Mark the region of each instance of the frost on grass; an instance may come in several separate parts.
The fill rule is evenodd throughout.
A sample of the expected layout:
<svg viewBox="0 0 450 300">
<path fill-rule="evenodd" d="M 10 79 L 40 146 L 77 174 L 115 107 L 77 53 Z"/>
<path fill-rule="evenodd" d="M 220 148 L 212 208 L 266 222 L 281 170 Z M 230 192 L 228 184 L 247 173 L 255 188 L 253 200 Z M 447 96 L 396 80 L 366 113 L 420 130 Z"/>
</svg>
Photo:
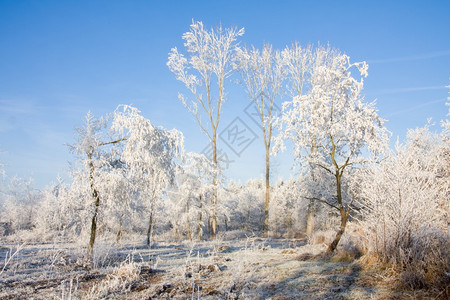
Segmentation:
<svg viewBox="0 0 450 300">
<path fill-rule="evenodd" d="M 336 261 L 320 256 L 326 249 L 326 244 L 307 245 L 305 240 L 248 238 L 237 240 L 224 240 L 208 242 L 174 244 L 161 242 L 154 248 L 130 245 L 115 248 L 99 243 L 95 249 L 100 254 L 94 259 L 86 261 L 84 252 L 70 244 L 40 245 L 25 245 L 10 267 L 0 276 L 0 298 L 9 298 L 32 297 L 39 299 L 57 298 L 62 299 L 161 299 L 168 298 L 183 299 L 190 298 L 213 299 L 334 299 L 344 298 L 348 299 L 381 298 L 390 291 L 376 286 L 376 278 L 369 273 L 365 273 L 356 261 Z"/>
</svg>

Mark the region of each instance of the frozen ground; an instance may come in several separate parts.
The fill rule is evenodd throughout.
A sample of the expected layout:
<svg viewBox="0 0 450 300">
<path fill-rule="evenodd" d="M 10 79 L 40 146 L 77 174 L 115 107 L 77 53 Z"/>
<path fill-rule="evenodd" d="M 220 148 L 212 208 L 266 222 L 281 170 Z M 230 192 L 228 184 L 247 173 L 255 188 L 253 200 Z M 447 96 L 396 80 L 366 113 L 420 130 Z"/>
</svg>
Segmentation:
<svg viewBox="0 0 450 300">
<path fill-rule="evenodd" d="M 85 255 L 86 249 L 80 248 L 73 244 L 50 244 L 24 245 L 22 249 L 14 255 L 17 245 L 0 245 L 0 299 L 165 299 L 169 298 L 180 299 L 369 299 L 384 299 L 414 296 L 407 294 L 395 295 L 392 286 L 374 272 L 364 271 L 358 263 L 331 259 L 320 259 L 312 257 L 325 249 L 324 245 L 306 245 L 305 240 L 287 239 L 257 239 L 174 244 L 156 244 L 152 249 L 139 245 L 131 245 L 113 246 L 99 243 L 93 258 L 89 261 Z"/>
</svg>

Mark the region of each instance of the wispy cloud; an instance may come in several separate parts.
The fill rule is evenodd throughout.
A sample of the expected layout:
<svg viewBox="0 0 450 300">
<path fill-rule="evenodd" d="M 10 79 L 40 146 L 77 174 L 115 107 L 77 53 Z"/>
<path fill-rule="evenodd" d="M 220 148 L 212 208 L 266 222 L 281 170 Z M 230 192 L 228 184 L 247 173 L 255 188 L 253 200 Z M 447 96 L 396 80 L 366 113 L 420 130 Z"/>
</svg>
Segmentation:
<svg viewBox="0 0 450 300">
<path fill-rule="evenodd" d="M 377 95 L 390 94 L 403 93 L 420 91 L 437 90 L 444 89 L 448 88 L 445 86 L 426 86 L 422 87 L 411 87 L 403 88 L 383 89 L 376 92 Z"/>
<path fill-rule="evenodd" d="M 435 58 L 447 56 L 450 56 L 450 50 L 447 50 L 443 51 L 439 51 L 421 54 L 415 55 L 398 57 L 381 59 L 367 60 L 368 64 L 374 64 L 391 63 L 409 61 L 425 60 Z"/>
<path fill-rule="evenodd" d="M 0 114 L 7 115 L 18 115 L 16 114 L 23 115 L 34 114 L 36 111 L 31 101 L 24 101 L 16 99 L 17 100 L 7 99 L 0 99 Z"/>
<path fill-rule="evenodd" d="M 441 98 L 439 99 L 433 100 L 423 103 L 413 106 L 407 108 L 392 112 L 384 116 L 384 117 L 389 118 L 393 116 L 398 115 L 404 114 L 411 111 L 414 111 L 421 108 L 438 103 L 442 103 L 444 108 L 444 105 L 447 99 L 445 98 Z"/>
</svg>

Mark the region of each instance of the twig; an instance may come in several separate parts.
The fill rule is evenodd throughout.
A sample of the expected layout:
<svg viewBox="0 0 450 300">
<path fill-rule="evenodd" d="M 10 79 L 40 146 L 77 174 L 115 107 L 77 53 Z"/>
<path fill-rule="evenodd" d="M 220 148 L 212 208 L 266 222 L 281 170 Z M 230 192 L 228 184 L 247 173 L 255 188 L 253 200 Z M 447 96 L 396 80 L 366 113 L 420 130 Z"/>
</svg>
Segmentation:
<svg viewBox="0 0 450 300">
<path fill-rule="evenodd" d="M 8 265 L 15 256 L 19 254 L 19 253 L 23 248 L 25 245 L 25 243 L 24 243 L 20 245 L 19 245 L 16 249 L 14 253 L 12 253 L 12 246 L 10 249 L 6 254 L 4 261 L 4 265 L 1 271 L 0 272 L 0 276 L 4 273 Z"/>
</svg>

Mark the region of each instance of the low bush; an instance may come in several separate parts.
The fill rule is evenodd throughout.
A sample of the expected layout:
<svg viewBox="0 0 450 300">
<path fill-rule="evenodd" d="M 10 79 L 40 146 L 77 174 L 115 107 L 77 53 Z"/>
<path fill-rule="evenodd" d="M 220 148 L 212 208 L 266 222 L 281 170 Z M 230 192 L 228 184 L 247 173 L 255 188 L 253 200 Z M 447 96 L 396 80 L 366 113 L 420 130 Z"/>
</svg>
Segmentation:
<svg viewBox="0 0 450 300">
<path fill-rule="evenodd" d="M 371 256 L 375 256 L 381 265 L 387 264 L 395 271 L 399 284 L 403 288 L 419 289 L 424 288 L 445 288 L 450 282 L 450 240 L 448 232 L 448 217 L 450 210 L 450 187 L 448 183 L 450 176 L 450 147 L 440 135 L 431 133 L 426 127 L 408 132 L 408 139 L 405 145 L 397 147 L 397 151 L 377 166 L 366 173 L 363 188 L 363 216 L 360 224 L 363 231 L 366 251 Z"/>
</svg>

